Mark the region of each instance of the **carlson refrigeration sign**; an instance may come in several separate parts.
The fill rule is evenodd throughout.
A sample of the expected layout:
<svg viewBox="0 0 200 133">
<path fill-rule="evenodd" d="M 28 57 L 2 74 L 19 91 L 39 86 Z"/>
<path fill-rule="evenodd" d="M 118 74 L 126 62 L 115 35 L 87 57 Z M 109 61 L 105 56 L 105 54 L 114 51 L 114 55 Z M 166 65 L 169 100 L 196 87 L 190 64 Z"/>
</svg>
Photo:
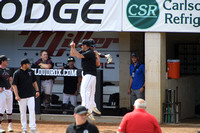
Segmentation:
<svg viewBox="0 0 200 133">
<path fill-rule="evenodd" d="M 149 31 L 158 32 L 156 31 L 165 32 L 200 32 L 200 1 L 198 0 L 125 0 L 124 3 L 123 10 L 123 14 L 127 16 L 123 20 L 123 31 Z"/>
<path fill-rule="evenodd" d="M 120 1 L 112 0 L 0 0 L 0 29 L 5 30 L 39 30 L 70 31 L 101 31 L 112 30 L 117 31 L 121 30 L 121 25 L 120 21 L 112 22 L 107 20 L 117 19 L 121 20 L 121 14 Z"/>
<path fill-rule="evenodd" d="M 131 0 L 128 4 L 126 11 L 127 17 L 131 24 L 135 27 L 141 29 L 146 29 L 150 27 L 155 24 L 159 16 L 159 7 L 157 2 L 155 1 L 157 0 Z"/>
</svg>

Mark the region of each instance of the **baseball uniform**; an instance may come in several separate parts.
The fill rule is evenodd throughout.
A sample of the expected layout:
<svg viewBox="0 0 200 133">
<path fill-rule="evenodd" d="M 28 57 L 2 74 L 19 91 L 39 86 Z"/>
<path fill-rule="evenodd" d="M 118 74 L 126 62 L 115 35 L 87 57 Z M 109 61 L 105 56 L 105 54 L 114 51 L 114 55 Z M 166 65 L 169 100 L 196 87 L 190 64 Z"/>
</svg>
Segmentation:
<svg viewBox="0 0 200 133">
<path fill-rule="evenodd" d="M 9 124 L 8 127 L 8 132 L 13 131 L 11 124 L 12 122 L 12 117 L 13 101 L 13 92 L 12 92 L 10 83 L 12 80 L 12 76 L 11 71 L 7 68 L 5 67 L 9 64 L 8 63 L 7 61 L 9 60 L 5 55 L 1 55 L 0 58 L 0 91 L 1 89 L 0 94 L 0 133 L 6 132 L 4 131 L 6 130 L 2 129 L 1 124 L 3 115 L 5 112 L 6 110 L 7 115 L 7 119 Z"/>
<path fill-rule="evenodd" d="M 0 68 L 0 87 L 5 91 L 0 92 L 0 125 L 2 121 L 2 117 L 5 112 L 6 109 L 8 123 L 11 123 L 12 122 L 12 118 L 13 102 L 13 92 L 11 91 L 11 87 L 9 79 L 12 75 L 10 73 L 9 69 L 5 68 L 5 69 Z"/>
<path fill-rule="evenodd" d="M 96 108 L 95 98 L 96 84 L 96 76 L 97 72 L 96 63 L 96 58 L 95 54 L 93 50 L 89 48 L 87 51 L 79 51 L 84 57 L 81 62 L 82 64 L 83 72 L 83 76 L 81 86 L 80 92 L 82 100 L 82 104 L 81 105 L 86 107 L 90 113 L 92 113 L 92 109 L 95 108 Z"/>
<path fill-rule="evenodd" d="M 35 110 L 35 100 L 34 96 L 35 96 L 34 88 L 32 84 L 36 81 L 36 78 L 32 70 L 29 69 L 25 71 L 23 69 L 19 69 L 15 71 L 13 78 L 13 82 L 12 84 L 17 86 L 17 88 L 19 96 L 21 99 L 22 100 L 18 101 L 19 105 L 21 119 L 22 129 L 23 131 L 27 131 L 27 122 L 26 113 L 27 107 L 28 105 L 29 113 L 29 126 L 31 130 L 36 130 Z"/>
</svg>

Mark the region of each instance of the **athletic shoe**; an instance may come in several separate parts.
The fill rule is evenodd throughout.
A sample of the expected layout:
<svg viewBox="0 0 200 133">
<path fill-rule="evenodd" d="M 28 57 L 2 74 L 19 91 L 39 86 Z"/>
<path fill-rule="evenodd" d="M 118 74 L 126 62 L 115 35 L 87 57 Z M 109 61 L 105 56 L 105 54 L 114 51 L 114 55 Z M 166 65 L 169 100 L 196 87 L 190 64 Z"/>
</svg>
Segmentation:
<svg viewBox="0 0 200 133">
<path fill-rule="evenodd" d="M 6 133 L 6 131 L 0 127 L 0 133 Z"/>
<path fill-rule="evenodd" d="M 36 130 L 30 130 L 29 133 L 38 133 L 38 131 Z"/>
<path fill-rule="evenodd" d="M 90 113 L 89 115 L 88 113 L 88 118 L 92 120 L 93 121 L 95 121 L 95 119 L 92 113 Z"/>
<path fill-rule="evenodd" d="M 91 110 L 94 110 L 92 111 L 100 115 L 102 113 L 95 107 Z"/>
<path fill-rule="evenodd" d="M 8 126 L 8 131 L 11 132 L 13 132 L 13 129 L 11 125 Z"/>
</svg>

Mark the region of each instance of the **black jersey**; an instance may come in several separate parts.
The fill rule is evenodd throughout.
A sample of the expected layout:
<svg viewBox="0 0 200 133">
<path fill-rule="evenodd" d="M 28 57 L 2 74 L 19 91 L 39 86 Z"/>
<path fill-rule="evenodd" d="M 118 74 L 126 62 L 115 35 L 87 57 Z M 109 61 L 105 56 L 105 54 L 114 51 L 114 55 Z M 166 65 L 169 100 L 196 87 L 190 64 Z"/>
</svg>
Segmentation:
<svg viewBox="0 0 200 133">
<path fill-rule="evenodd" d="M 0 68 L 0 87 L 10 88 L 11 87 L 9 79 L 12 75 L 11 74 L 10 70 L 7 68 L 4 69 Z"/>
<path fill-rule="evenodd" d="M 75 94 L 75 93 L 77 90 L 78 76 L 64 76 L 64 87 L 63 92 L 66 94 Z M 65 66 L 64 68 L 66 69 L 70 69 L 69 66 Z M 77 69 L 75 66 L 73 69 Z"/>
<path fill-rule="evenodd" d="M 87 51 L 82 51 L 82 50 L 78 53 L 80 53 L 86 58 L 82 58 L 82 63 L 81 61 L 83 70 L 83 75 L 90 74 L 96 76 L 97 71 L 96 64 L 96 58 L 95 54 L 93 50 L 89 48 Z"/>
<path fill-rule="evenodd" d="M 19 97 L 22 98 L 28 98 L 34 96 L 35 96 L 35 94 L 33 84 L 36 80 L 36 78 L 33 71 L 29 69 L 25 71 L 21 69 L 19 69 L 15 71 L 13 78 L 13 82 L 12 84 L 17 86 L 18 90 Z"/>
<path fill-rule="evenodd" d="M 77 127 L 75 123 L 74 123 L 68 126 L 66 133 L 99 133 L 98 129 L 95 125 L 91 124 L 87 121 L 86 122 L 86 123 L 82 125 L 78 126 Z"/>
</svg>

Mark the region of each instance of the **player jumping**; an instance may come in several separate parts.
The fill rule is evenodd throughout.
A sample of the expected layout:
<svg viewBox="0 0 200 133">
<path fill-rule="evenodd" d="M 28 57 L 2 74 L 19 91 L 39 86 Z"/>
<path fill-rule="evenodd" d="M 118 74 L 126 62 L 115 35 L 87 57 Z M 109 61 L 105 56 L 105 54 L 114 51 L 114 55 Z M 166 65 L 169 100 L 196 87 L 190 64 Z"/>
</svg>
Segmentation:
<svg viewBox="0 0 200 133">
<path fill-rule="evenodd" d="M 94 51 L 90 48 L 91 44 L 91 42 L 87 40 L 83 40 L 81 44 L 82 44 L 81 47 L 83 49 L 78 52 L 75 47 L 76 44 L 72 41 L 70 45 L 71 47 L 71 52 L 70 50 L 71 56 L 76 56 L 77 58 L 81 58 L 82 60 L 83 76 L 82 80 L 80 93 L 81 95 L 82 101 L 81 105 L 86 107 L 88 110 L 89 115 L 88 116 L 91 120 L 95 120 L 93 115 L 92 112 L 94 112 L 98 114 L 102 114 L 101 113 L 96 107 L 96 104 L 94 99 L 95 95 L 96 87 L 96 76 L 97 72 L 96 63 L 96 57 Z"/>
</svg>

